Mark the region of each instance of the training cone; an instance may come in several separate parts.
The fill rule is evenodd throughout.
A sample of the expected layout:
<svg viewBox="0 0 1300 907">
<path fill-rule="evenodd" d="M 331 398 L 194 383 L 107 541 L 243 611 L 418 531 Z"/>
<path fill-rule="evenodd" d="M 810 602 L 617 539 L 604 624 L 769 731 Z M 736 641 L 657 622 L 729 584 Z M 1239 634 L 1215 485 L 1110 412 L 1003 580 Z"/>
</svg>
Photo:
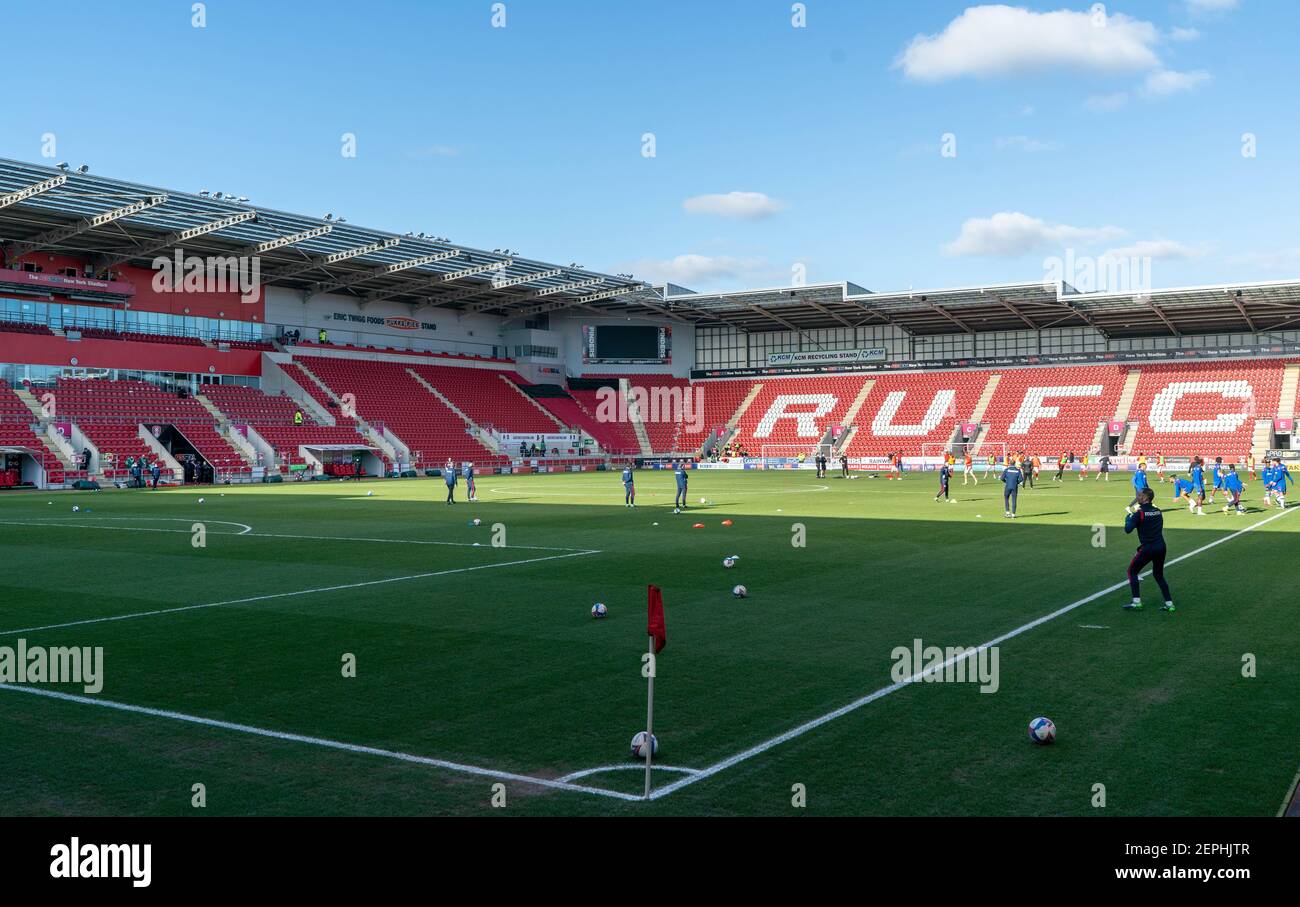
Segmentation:
<svg viewBox="0 0 1300 907">
<path fill-rule="evenodd" d="M 721 522 L 721 525 L 726 526 L 732 526 L 734 522 L 730 519 L 726 519 Z"/>
<path fill-rule="evenodd" d="M 704 524 L 702 523 L 695 523 L 692 528 L 704 528 Z"/>
</svg>

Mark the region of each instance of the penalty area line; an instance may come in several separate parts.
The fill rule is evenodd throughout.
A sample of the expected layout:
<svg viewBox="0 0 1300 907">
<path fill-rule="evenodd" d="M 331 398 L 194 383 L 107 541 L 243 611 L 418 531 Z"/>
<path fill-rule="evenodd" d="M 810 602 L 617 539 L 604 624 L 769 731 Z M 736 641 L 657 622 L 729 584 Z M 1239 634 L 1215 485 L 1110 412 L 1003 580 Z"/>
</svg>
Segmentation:
<svg viewBox="0 0 1300 907">
<path fill-rule="evenodd" d="M 984 650 L 1021 635 L 1046 623 L 1126 587 L 1128 583 L 1126 579 L 1022 625 L 978 646 L 898 682 L 876 690 L 839 708 L 808 721 L 699 771 L 651 792 L 650 799 L 658 799 L 699 781 L 703 780 L 805 734 L 922 679 L 929 674 L 941 671 Z M 1166 562 L 1166 568 L 1200 554 L 1289 514 L 1287 509 L 1251 525 L 1224 536 Z"/>
<path fill-rule="evenodd" d="M 643 800 L 642 796 L 557 780 L 504 771 L 330 739 L 269 729 L 177 712 L 50 690 L 0 683 L 1 689 L 157 718 L 161 718 L 245 734 L 423 765 L 459 773 L 543 787 L 550 789 L 583 793 L 631 801 Z"/>
<path fill-rule="evenodd" d="M 509 567 L 601 553 L 595 550 L 561 554 L 415 574 L 346 584 L 267 594 L 236 599 L 158 609 L 37 626 L 0 631 L 0 638 L 26 633 L 132 619 L 233 605 L 248 604 L 276 599 L 303 596 L 313 594 L 349 590 L 496 568 Z"/>
</svg>

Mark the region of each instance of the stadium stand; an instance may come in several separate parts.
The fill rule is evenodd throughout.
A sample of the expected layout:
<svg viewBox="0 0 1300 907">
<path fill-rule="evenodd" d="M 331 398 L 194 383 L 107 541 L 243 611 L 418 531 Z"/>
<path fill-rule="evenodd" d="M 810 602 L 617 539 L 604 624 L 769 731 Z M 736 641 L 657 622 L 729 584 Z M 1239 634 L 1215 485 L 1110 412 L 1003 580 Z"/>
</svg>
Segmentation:
<svg viewBox="0 0 1300 907">
<path fill-rule="evenodd" d="M 13 333 L 21 333 L 39 335 L 52 335 L 52 331 L 45 325 L 26 322 L 0 321 L 0 332 Z"/>
<path fill-rule="evenodd" d="M 1092 448 L 1101 423 L 1109 421 L 1115 414 L 1128 370 L 1118 366 L 1086 366 L 1074 368 L 1024 368 L 1004 371 L 982 420 L 989 427 L 981 442 L 1003 442 L 1009 451 L 1022 450 L 1044 457 L 1070 452 L 1084 453 Z"/>
<path fill-rule="evenodd" d="M 299 453 L 299 446 L 317 444 L 325 445 L 364 444 L 363 440 L 353 420 L 347 420 L 347 424 L 331 426 L 318 424 L 306 410 L 302 411 L 303 425 L 295 425 L 295 416 L 302 408 L 291 398 L 284 395 L 269 395 L 256 388 L 239 385 L 208 385 L 203 388 L 202 396 L 208 399 L 232 422 L 249 424 L 291 465 L 303 464 L 305 460 Z"/>
<path fill-rule="evenodd" d="M 1130 416 L 1139 426 L 1127 444 L 1133 451 L 1185 455 L 1236 455 L 1251 449 L 1255 419 L 1273 419 L 1278 412 L 1285 364 L 1280 360 L 1247 360 L 1228 363 L 1189 363 L 1143 365 Z"/>
<path fill-rule="evenodd" d="M 505 377 L 518 384 L 524 381 L 520 376 L 500 370 L 451 366 L 440 366 L 419 364 L 408 366 L 445 396 L 474 422 L 482 428 L 495 428 L 501 431 L 527 433 L 553 433 L 559 430 L 559 426 L 510 383 L 501 379 Z"/>
<path fill-rule="evenodd" d="M 462 419 L 411 376 L 405 363 L 328 357 L 302 357 L 297 364 L 317 377 L 337 396 L 350 393 L 355 396 L 357 415 L 374 425 L 385 427 L 408 447 L 417 466 L 439 466 L 449 457 L 454 460 L 498 465 L 509 461 L 506 457 L 497 455 L 473 437 Z M 304 376 L 299 383 L 311 390 L 311 377 Z"/>
</svg>

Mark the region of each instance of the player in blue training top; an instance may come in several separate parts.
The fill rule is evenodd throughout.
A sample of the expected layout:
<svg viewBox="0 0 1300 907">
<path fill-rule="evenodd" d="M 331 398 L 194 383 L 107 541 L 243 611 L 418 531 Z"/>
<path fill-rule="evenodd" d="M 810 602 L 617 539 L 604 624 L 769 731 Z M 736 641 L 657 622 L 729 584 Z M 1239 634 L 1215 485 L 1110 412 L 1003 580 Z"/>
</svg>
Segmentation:
<svg viewBox="0 0 1300 907">
<path fill-rule="evenodd" d="M 1135 491 L 1135 497 L 1127 508 L 1125 512 L 1132 513 L 1140 506 L 1140 498 L 1142 490 L 1149 487 L 1147 479 L 1144 465 L 1140 460 L 1135 471 L 1132 481 Z"/>
<path fill-rule="evenodd" d="M 1264 499 L 1263 503 L 1265 507 L 1271 506 L 1274 492 L 1274 472 L 1272 463 L 1269 459 L 1265 458 L 1260 475 L 1264 489 Z"/>
<path fill-rule="evenodd" d="M 635 507 L 635 495 L 634 478 L 632 464 L 630 461 L 622 471 L 622 480 L 625 491 L 625 507 Z"/>
<path fill-rule="evenodd" d="M 472 463 L 467 461 L 463 466 L 462 474 L 466 482 L 467 498 L 468 502 L 477 502 L 476 492 L 474 468 Z"/>
<path fill-rule="evenodd" d="M 446 502 L 449 506 L 454 503 L 454 492 L 457 481 L 457 471 L 451 458 L 447 459 L 442 471 L 447 488 L 447 497 Z"/>
<path fill-rule="evenodd" d="M 1008 462 L 1001 475 L 1001 479 L 1004 484 L 1004 516 L 1014 519 L 1016 515 L 1018 492 L 1020 486 L 1023 481 L 1023 473 L 1016 461 L 1009 458 Z"/>
<path fill-rule="evenodd" d="M 1230 464 L 1224 478 L 1224 488 L 1230 499 L 1223 508 L 1225 513 L 1233 510 L 1238 515 L 1243 515 L 1245 511 L 1241 503 L 1241 497 L 1244 487 L 1240 476 L 1237 471 L 1235 464 Z"/>
<path fill-rule="evenodd" d="M 1193 486 L 1191 511 L 1198 515 L 1203 515 L 1203 507 L 1205 499 L 1204 462 L 1201 457 L 1197 456 L 1191 460 L 1190 478 Z"/>
<path fill-rule="evenodd" d="M 1274 462 L 1273 476 L 1274 488 L 1274 495 L 1280 508 L 1285 509 L 1286 505 L 1285 497 L 1288 483 L 1294 485 L 1295 481 L 1291 475 L 1288 468 L 1279 457 L 1275 457 Z"/>
<path fill-rule="evenodd" d="M 1211 504 L 1217 503 L 1215 499 L 1218 492 L 1222 491 L 1226 491 L 1224 484 L 1224 478 L 1223 461 L 1222 457 L 1216 457 L 1211 470 L 1211 477 L 1212 485 L 1209 498 Z"/>
<path fill-rule="evenodd" d="M 1169 586 L 1164 577 L 1163 569 L 1167 552 L 1166 544 L 1163 535 L 1163 512 L 1153 504 L 1154 492 L 1148 487 L 1138 493 L 1139 503 L 1138 510 L 1126 516 L 1125 533 L 1138 532 L 1139 546 L 1128 567 L 1127 574 L 1132 594 L 1132 601 L 1123 607 L 1128 610 L 1138 610 L 1142 608 L 1140 592 L 1140 575 L 1142 568 L 1148 564 L 1152 564 L 1152 574 L 1160 588 L 1165 602 L 1162 610 L 1169 612 L 1175 611 Z"/>
<path fill-rule="evenodd" d="M 946 461 L 941 464 L 938 472 L 939 484 L 939 489 L 934 498 L 937 503 L 942 495 L 945 500 L 949 500 L 949 483 L 951 475 L 951 469 Z"/>
<path fill-rule="evenodd" d="M 1173 480 L 1174 488 L 1174 499 L 1177 500 L 1181 497 L 1186 497 L 1188 502 L 1189 510 L 1194 510 L 1195 504 L 1192 495 L 1194 488 L 1193 483 L 1187 478 L 1175 476 Z"/>
<path fill-rule="evenodd" d="M 687 505 L 687 497 L 688 479 L 685 461 L 674 461 L 674 471 L 676 482 L 675 508 L 674 511 L 676 513 L 686 509 Z"/>
</svg>

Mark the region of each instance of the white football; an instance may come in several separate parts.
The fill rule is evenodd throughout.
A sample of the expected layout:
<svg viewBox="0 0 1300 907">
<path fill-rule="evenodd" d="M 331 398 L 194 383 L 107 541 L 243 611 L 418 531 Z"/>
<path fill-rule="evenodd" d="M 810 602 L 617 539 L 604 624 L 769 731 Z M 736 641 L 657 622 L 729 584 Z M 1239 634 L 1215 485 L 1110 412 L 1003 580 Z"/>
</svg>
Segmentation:
<svg viewBox="0 0 1300 907">
<path fill-rule="evenodd" d="M 743 598 L 747 596 L 747 588 L 742 584 L 738 584 L 733 589 L 733 595 L 738 598 Z"/>
<path fill-rule="evenodd" d="M 1053 722 L 1045 717 L 1037 717 L 1030 722 L 1028 728 L 1029 737 L 1032 742 L 1042 745 L 1052 744 L 1056 735 L 1056 728 Z"/>
<path fill-rule="evenodd" d="M 647 736 L 646 732 L 642 731 L 634 735 L 632 739 L 630 748 L 632 757 L 638 759 L 644 760 L 646 756 L 646 740 Z M 658 751 L 658 746 L 657 737 L 650 735 L 650 745 L 651 755 L 657 755 Z"/>
<path fill-rule="evenodd" d="M 201 497 L 197 500 L 199 504 L 203 504 L 205 501 L 205 499 Z"/>
<path fill-rule="evenodd" d="M 373 496 L 374 493 L 373 490 L 368 490 L 366 496 L 368 497 Z"/>
<path fill-rule="evenodd" d="M 598 602 L 593 605 L 591 609 L 591 616 L 595 619 L 605 618 L 607 615 L 607 606 L 603 603 Z"/>
<path fill-rule="evenodd" d="M 477 518 L 476 518 L 472 520 L 473 524 L 476 527 L 481 525 L 481 519 Z"/>
<path fill-rule="evenodd" d="M 706 504 L 707 502 L 706 498 L 702 497 L 701 497 L 699 501 L 700 504 Z"/>
<path fill-rule="evenodd" d="M 80 507 L 76 505 L 75 504 L 72 508 L 72 512 L 76 513 L 80 511 Z"/>
<path fill-rule="evenodd" d="M 735 559 L 731 557 L 724 558 L 722 563 L 725 568 L 733 568 L 735 565 Z"/>
</svg>

